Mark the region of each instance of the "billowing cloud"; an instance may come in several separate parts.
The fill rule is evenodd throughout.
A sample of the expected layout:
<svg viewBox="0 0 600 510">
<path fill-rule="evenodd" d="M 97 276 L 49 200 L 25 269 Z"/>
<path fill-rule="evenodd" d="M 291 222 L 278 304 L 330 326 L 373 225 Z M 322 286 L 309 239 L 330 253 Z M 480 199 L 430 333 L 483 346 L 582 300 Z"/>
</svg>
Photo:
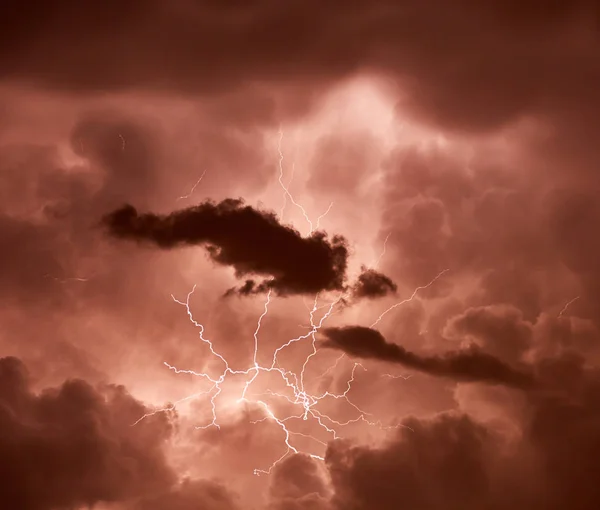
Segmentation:
<svg viewBox="0 0 600 510">
<path fill-rule="evenodd" d="M 82 380 L 71 380 L 56 388 L 49 388 L 39 393 L 33 392 L 25 366 L 16 358 L 1 358 L 0 363 L 0 454 L 4 460 L 2 464 L 3 506 L 26 510 L 44 510 L 58 508 L 70 508 L 102 502 L 119 502 L 139 497 L 153 490 L 166 490 L 176 481 L 176 475 L 169 466 L 163 449 L 172 432 L 167 415 L 157 415 L 133 428 L 132 424 L 145 412 L 144 406 L 131 397 L 123 387 L 113 385 L 98 390 Z"/>
<path fill-rule="evenodd" d="M 553 394 L 530 396 L 527 414 L 519 425 L 519 436 L 508 438 L 489 424 L 481 423 L 462 413 L 446 413 L 428 419 L 408 418 L 404 420 L 405 428 L 383 446 L 376 448 L 351 444 L 342 441 L 332 444 L 327 455 L 327 463 L 335 489 L 334 508 L 358 510 L 366 509 L 391 510 L 401 504 L 414 508 L 445 509 L 467 509 L 524 510 L 530 508 L 556 510 L 567 507 L 582 510 L 593 510 L 600 500 L 600 493 L 593 474 L 599 469 L 600 445 L 597 432 L 600 416 L 595 400 L 600 396 L 598 370 L 584 370 L 581 364 L 564 359 L 552 360 L 548 365 L 548 382 L 554 386 Z M 568 365 L 572 376 L 568 389 L 564 387 L 560 375 Z"/>
<path fill-rule="evenodd" d="M 310 0 L 90 2 L 7 0 L 2 19 L 7 28 L 0 35 L 0 339 L 0 356 L 15 355 L 28 364 L 30 380 L 12 357 L 0 361 L 0 459 L 7 459 L 1 491 L 13 499 L 0 505 L 34 510 L 68 509 L 94 503 L 99 510 L 268 508 L 274 510 L 490 509 L 593 510 L 600 508 L 599 469 L 600 258 L 598 189 L 600 78 L 597 0 L 327 1 Z M 297 338 L 278 353 L 278 367 L 304 387 L 296 392 L 262 372 L 248 390 L 248 400 L 263 399 L 284 422 L 244 415 L 238 400 L 245 376 L 228 377 L 222 388 L 130 426 L 151 405 L 152 410 L 209 387 L 207 380 L 167 369 L 162 362 L 217 376 L 223 368 L 170 294 L 182 301 L 195 284 L 189 310 L 233 370 L 252 368 L 254 347 L 258 345 L 257 362 L 270 364 L 277 347 Z M 344 294 L 321 327 L 332 349 L 313 350 L 311 327 L 329 310 L 331 296 L 279 300 L 276 295 L 313 295 L 322 290 Z M 339 421 L 328 425 L 343 441 L 301 416 L 312 392 L 326 395 L 312 408 Z M 233 282 L 212 264 L 235 270 L 239 281 L 230 294 L 253 295 L 273 289 L 272 301 L 220 299 Z M 300 235 L 306 219 L 344 236 Z M 352 364 L 340 352 L 385 363 L 365 362 L 348 384 Z M 215 403 L 220 428 L 194 429 L 212 421 L 211 396 L 220 391 Z M 111 215 L 113 238 L 97 225 L 101 216 L 128 204 Z M 286 438 L 295 447 L 264 476 L 251 476 L 287 452 Z M 348 325 L 373 323 L 389 305 L 393 307 L 376 324 L 381 333 Z M 114 235 L 160 247 L 151 251 L 114 239 Z M 403 367 L 435 376 L 404 379 Z M 307 215 L 283 196 L 282 181 Z M 448 274 L 426 289 L 421 287 L 445 268 Z M 350 279 L 361 264 L 377 268 Z M 290 228 L 264 209 L 280 211 Z M 127 386 L 97 386 L 102 379 Z M 324 464 L 303 453 L 327 457 Z"/>
<path fill-rule="evenodd" d="M 174 431 L 173 422 L 176 413 L 157 413 L 138 421 L 149 409 L 131 396 L 123 386 L 103 385 L 95 387 L 80 379 L 68 380 L 58 387 L 46 388 L 39 392 L 33 391 L 31 378 L 24 364 L 17 357 L 0 358 L 0 453 L 5 461 L 0 469 L 3 479 L 2 504 L 8 507 L 29 510 L 62 509 L 116 503 L 129 510 L 153 510 L 161 508 L 168 502 L 169 507 L 178 510 L 191 510 L 199 506 L 213 510 L 235 510 L 239 508 L 235 495 L 218 483 L 207 480 L 178 480 L 178 475 L 167 459 L 167 447 Z"/>
<path fill-rule="evenodd" d="M 533 376 L 529 373 L 517 370 L 499 359 L 474 347 L 458 351 L 451 351 L 439 356 L 422 356 L 407 350 L 399 345 L 387 342 L 383 336 L 376 330 L 369 328 L 357 326 L 347 326 L 339 328 L 331 327 L 322 329 L 326 339 L 323 345 L 330 348 L 334 348 L 356 357 L 379 360 L 391 363 L 395 363 L 433 375 L 452 378 L 461 381 L 476 381 L 524 388 L 530 386 L 533 382 Z"/>
<path fill-rule="evenodd" d="M 125 206 L 107 215 L 103 220 L 113 237 L 151 243 L 164 249 L 182 246 L 205 245 L 211 259 L 220 264 L 235 267 L 237 277 L 254 274 L 273 277 L 254 287 L 252 283 L 246 283 L 241 292 L 263 292 L 271 288 L 281 295 L 311 293 L 343 289 L 348 253 L 344 238 L 334 236 L 330 242 L 322 232 L 316 232 L 305 238 L 293 228 L 281 225 L 274 214 L 257 210 L 239 200 L 228 199 L 217 204 L 208 202 L 164 216 L 149 213 L 140 215 L 133 206 Z"/>
</svg>

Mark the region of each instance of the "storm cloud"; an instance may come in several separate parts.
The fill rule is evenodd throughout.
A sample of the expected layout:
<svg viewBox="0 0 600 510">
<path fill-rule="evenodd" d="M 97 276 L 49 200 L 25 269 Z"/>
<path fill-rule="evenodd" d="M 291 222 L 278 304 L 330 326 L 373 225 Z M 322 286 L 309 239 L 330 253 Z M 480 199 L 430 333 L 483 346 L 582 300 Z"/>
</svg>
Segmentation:
<svg viewBox="0 0 600 510">
<path fill-rule="evenodd" d="M 344 283 L 348 253 L 345 240 L 337 235 L 329 241 L 324 233 L 317 231 L 304 239 L 294 228 L 281 225 L 274 214 L 260 211 L 246 205 L 240 200 L 227 199 L 217 204 L 208 202 L 163 216 L 149 213 L 140 214 L 131 206 L 125 206 L 107 215 L 103 221 L 112 236 L 119 238 L 151 243 L 163 249 L 170 249 L 180 246 L 205 245 L 211 259 L 217 263 L 234 267 L 238 277 L 253 274 L 273 277 L 259 285 L 256 290 L 251 282 L 243 288 L 243 292 L 273 290 L 282 295 L 312 293 L 323 291 L 342 290 Z"/>
<path fill-rule="evenodd" d="M 399 345 L 390 343 L 376 330 L 358 326 L 347 326 L 339 328 L 329 327 L 322 330 L 326 339 L 323 346 L 340 350 L 352 356 L 367 359 L 373 359 L 398 364 L 432 375 L 452 378 L 458 381 L 470 381 L 504 385 L 519 388 L 526 388 L 532 385 L 534 381 L 531 374 L 514 369 L 499 359 L 474 347 L 467 350 L 448 352 L 440 356 L 422 356 L 407 350 Z"/>
</svg>

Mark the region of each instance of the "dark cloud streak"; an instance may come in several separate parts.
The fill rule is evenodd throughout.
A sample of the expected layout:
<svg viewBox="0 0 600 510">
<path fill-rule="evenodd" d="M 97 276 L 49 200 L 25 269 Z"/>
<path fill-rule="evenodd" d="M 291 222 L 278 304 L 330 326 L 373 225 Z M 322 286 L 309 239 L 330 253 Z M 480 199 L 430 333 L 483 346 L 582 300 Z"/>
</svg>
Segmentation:
<svg viewBox="0 0 600 510">
<path fill-rule="evenodd" d="M 357 326 L 348 326 L 339 328 L 332 327 L 323 329 L 323 333 L 327 339 L 323 345 L 330 348 L 338 349 L 352 356 L 395 363 L 432 375 L 446 377 L 461 381 L 483 382 L 490 384 L 499 384 L 519 388 L 526 388 L 531 386 L 534 381 L 531 374 L 514 369 L 499 359 L 474 348 L 458 351 L 450 351 L 441 356 L 421 356 L 415 353 L 408 351 L 401 346 L 387 342 L 383 336 L 377 331 L 369 328 Z"/>
<path fill-rule="evenodd" d="M 343 289 L 347 263 L 348 253 L 345 240 L 337 235 L 329 241 L 324 233 L 316 232 L 305 238 L 291 227 L 281 225 L 274 214 L 257 210 L 249 206 L 245 206 L 241 200 L 228 199 L 219 203 L 207 202 L 166 215 L 140 214 L 131 206 L 127 205 L 107 215 L 102 221 L 113 237 L 151 243 L 163 249 L 170 249 L 183 246 L 204 245 L 213 261 L 220 264 L 235 267 L 237 277 L 253 274 L 273 277 L 255 287 L 253 283 L 246 283 L 241 291 L 242 295 L 272 289 L 282 295 L 311 293 Z"/>
</svg>

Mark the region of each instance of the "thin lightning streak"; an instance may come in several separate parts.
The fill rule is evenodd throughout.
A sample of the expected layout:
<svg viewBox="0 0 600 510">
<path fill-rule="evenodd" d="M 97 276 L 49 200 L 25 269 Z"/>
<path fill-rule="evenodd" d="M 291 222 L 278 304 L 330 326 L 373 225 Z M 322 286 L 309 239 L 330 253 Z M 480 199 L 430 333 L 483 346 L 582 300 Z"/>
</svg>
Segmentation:
<svg viewBox="0 0 600 510">
<path fill-rule="evenodd" d="M 285 209 L 287 204 L 287 197 L 288 191 L 285 191 L 284 190 L 283 198 L 283 202 L 280 213 L 280 221 L 283 221 Z M 292 170 L 290 178 L 287 187 L 288 190 L 292 184 L 295 172 L 295 164 L 292 165 Z M 280 169 L 281 171 L 281 166 Z"/>
<path fill-rule="evenodd" d="M 400 379 L 407 380 L 411 378 L 413 376 L 411 375 L 406 376 L 402 375 L 395 375 L 389 374 L 385 373 L 387 374 L 382 374 L 381 378 L 382 377 L 385 377 L 393 379 Z"/>
<path fill-rule="evenodd" d="M 400 302 L 396 303 L 383 312 L 377 319 L 370 327 L 373 328 L 383 319 L 383 317 L 396 308 L 413 300 L 416 296 L 419 290 L 423 290 L 426 289 L 435 283 L 442 275 L 446 273 L 450 269 L 444 269 L 432 280 L 426 285 L 422 286 L 416 288 L 410 297 Z"/>
<path fill-rule="evenodd" d="M 161 412 L 173 411 L 179 403 L 204 395 L 210 395 L 211 418 L 209 422 L 195 428 L 204 429 L 212 427 L 220 429 L 217 416 L 217 400 L 222 391 L 222 386 L 228 375 L 243 375 L 247 377 L 238 401 L 259 406 L 265 413 L 266 417 L 252 423 L 257 423 L 268 420 L 274 423 L 282 431 L 285 450 L 267 469 L 254 469 L 254 475 L 270 474 L 275 466 L 292 453 L 300 453 L 291 440 L 294 436 L 299 436 L 311 439 L 322 445 L 326 443 L 321 439 L 290 430 L 286 424 L 292 419 L 311 420 L 326 434 L 335 439 L 340 437 L 337 428 L 361 422 L 385 430 L 401 427 L 410 428 L 403 424 L 386 426 L 379 420 L 370 419 L 371 414 L 363 410 L 351 400 L 349 395 L 356 379 L 356 369 L 367 370 L 361 363 L 353 363 L 351 374 L 343 393 L 333 393 L 327 390 L 319 394 L 310 393 L 307 389 L 306 372 L 310 360 L 317 354 L 316 335 L 326 322 L 335 312 L 335 308 L 344 297 L 342 293 L 330 303 L 319 304 L 319 293 L 314 298 L 312 307 L 308 307 L 310 328 L 305 334 L 287 341 L 274 350 L 270 365 L 260 365 L 258 357 L 260 344 L 259 336 L 271 302 L 271 292 L 268 293 L 253 335 L 254 347 L 251 366 L 243 370 L 233 370 L 224 356 L 217 351 L 211 340 L 206 337 L 204 325 L 195 319 L 190 306 L 190 300 L 197 287 L 195 285 L 183 301 L 171 296 L 174 302 L 184 307 L 191 323 L 197 328 L 200 340 L 207 345 L 212 355 L 220 360 L 223 365 L 221 373 L 215 377 L 203 372 L 178 368 L 164 361 L 165 366 L 176 374 L 188 374 L 204 379 L 209 383 L 209 388 L 189 396 L 161 409 L 157 409 L 139 418 L 134 425 L 146 418 Z M 250 395 L 252 384 L 262 372 L 279 376 L 290 394 L 285 394 L 268 390 L 267 395 L 284 401 L 291 405 L 300 407 L 301 413 L 279 417 L 265 400 Z M 278 356 L 287 348 L 300 342 L 309 342 L 311 348 L 303 363 L 299 374 L 285 369 L 279 366 Z M 343 421 L 337 420 L 321 411 L 318 407 L 320 403 L 328 399 L 333 400 L 342 400 L 357 413 L 356 417 Z M 375 325 L 392 309 L 414 298 L 419 290 L 429 287 L 448 270 L 444 270 L 426 285 L 416 289 L 410 298 L 394 305 L 381 314 Z M 315 380 L 320 380 L 336 368 L 344 356 L 338 357 L 334 365 Z M 383 377 L 407 379 L 411 376 L 396 376 L 383 373 Z M 312 453 L 308 453 L 312 458 L 322 460 L 323 457 Z M 317 320 L 316 315 L 320 310 L 324 310 L 321 318 Z"/>
<path fill-rule="evenodd" d="M 197 187 L 200 183 L 204 177 L 206 173 L 206 169 L 205 169 L 200 177 L 197 181 L 193 186 L 190 191 L 187 195 L 181 196 L 176 199 L 177 201 L 187 199 L 191 197 Z"/>
<path fill-rule="evenodd" d="M 572 304 L 579 299 L 580 299 L 580 296 L 577 296 L 565 304 L 563 308 L 558 315 L 557 318 L 561 318 L 563 315 Z"/>
<path fill-rule="evenodd" d="M 315 230 L 313 223 L 302 205 L 296 202 L 294 198 L 290 192 L 288 187 L 284 184 L 283 179 L 284 172 L 283 165 L 284 158 L 282 148 L 282 143 L 284 134 L 281 128 L 279 130 L 279 136 L 277 149 L 279 156 L 279 183 L 284 192 L 284 197 L 287 197 L 295 206 L 299 208 L 308 224 L 309 224 L 309 230 L 308 235 L 310 236 Z M 316 227 L 318 230 L 320 222 L 326 215 L 334 204 L 332 202 L 326 211 L 317 220 Z M 295 165 L 293 165 L 292 167 L 294 172 Z M 283 209 L 282 207 L 281 216 L 283 215 Z"/>
<path fill-rule="evenodd" d="M 215 347 L 212 341 L 205 336 L 205 326 L 195 319 L 189 302 L 196 289 L 195 285 L 183 301 L 171 296 L 174 302 L 184 307 L 191 323 L 198 331 L 198 338 L 222 364 L 221 372 L 216 375 L 189 369 L 181 369 L 164 361 L 164 366 L 176 374 L 186 374 L 201 378 L 208 383 L 209 388 L 162 408 L 147 413 L 134 423 L 137 424 L 144 419 L 157 413 L 173 411 L 179 403 L 204 395 L 210 395 L 211 420 L 196 429 L 220 428 L 218 421 L 218 399 L 223 390 L 222 386 L 229 376 L 246 376 L 237 402 L 255 405 L 264 410 L 264 418 L 251 422 L 256 423 L 271 421 L 283 432 L 284 452 L 266 469 L 254 469 L 254 475 L 270 474 L 274 467 L 291 453 L 300 453 L 292 439 L 297 436 L 312 440 L 324 447 L 327 442 L 317 437 L 290 430 L 288 424 L 293 420 L 311 420 L 327 436 L 334 439 L 339 437 L 338 428 L 361 422 L 387 430 L 406 425 L 385 425 L 379 420 L 370 420 L 371 414 L 364 411 L 350 399 L 350 395 L 359 369 L 367 371 L 361 363 L 353 363 L 351 373 L 343 393 L 333 393 L 327 390 L 316 394 L 309 391 L 307 369 L 311 361 L 318 353 L 316 335 L 330 317 L 339 312 L 335 307 L 344 302 L 345 296 L 341 294 L 331 301 L 324 304 L 319 304 L 319 293 L 315 296 L 312 306 L 305 302 L 309 317 L 309 325 L 305 333 L 282 344 L 273 351 L 270 364 L 265 365 L 259 364 L 260 333 L 271 303 L 271 291 L 267 294 L 263 309 L 257 321 L 253 336 L 254 346 L 251 365 L 241 371 L 232 369 L 227 360 Z M 260 374 L 268 374 L 279 378 L 285 386 L 283 392 L 268 391 L 262 394 L 280 400 L 296 408 L 296 413 L 279 417 L 271 406 L 252 391 L 252 386 Z M 283 182 L 283 154 L 282 150 L 283 130 L 279 129 L 278 147 L 279 157 L 279 183 L 284 192 L 284 200 L 280 215 L 282 219 L 288 200 L 300 209 L 310 228 L 309 235 L 319 228 L 321 220 L 327 215 L 333 206 L 333 201 L 324 213 L 319 216 L 314 225 L 302 205 L 296 202 L 289 190 L 293 177 L 294 167 L 292 167 L 292 175 L 287 186 Z M 283 368 L 280 364 L 278 357 L 285 349 L 299 343 L 308 344 L 310 349 L 303 362 L 299 373 Z M 355 416 L 345 421 L 337 420 L 323 412 L 319 406 L 326 400 L 344 401 Z M 432 285 L 446 270 L 425 286 L 417 288 L 409 299 L 392 306 L 380 316 L 375 325 L 392 309 L 414 298 L 417 292 Z M 337 359 L 336 363 L 315 380 L 319 381 L 337 367 L 344 354 Z M 179 196 L 178 200 L 190 197 L 204 176 L 205 171 L 187 196 Z M 323 460 L 322 456 L 308 453 L 312 458 Z M 384 243 L 382 258 L 385 252 L 388 235 Z"/>
<path fill-rule="evenodd" d="M 334 202 L 331 202 L 328 207 L 326 211 L 323 213 L 317 218 L 315 230 L 317 230 L 319 229 L 321 220 L 329 213 L 334 204 Z"/>
<path fill-rule="evenodd" d="M 391 231 L 390 233 L 388 233 L 385 239 L 383 244 L 383 248 L 381 253 L 376 261 L 373 268 L 377 269 L 382 260 L 386 253 L 387 242 L 391 235 Z"/>
<path fill-rule="evenodd" d="M 382 320 L 385 315 L 397 307 L 413 300 L 419 291 L 427 288 L 430 286 L 446 272 L 450 269 L 445 269 L 426 285 L 422 286 L 416 288 L 410 297 L 393 305 L 381 314 L 378 318 L 370 327 L 373 328 Z M 346 358 L 346 354 L 343 353 L 338 357 L 333 365 L 328 368 L 325 372 L 321 374 L 320 379 L 324 378 L 326 376 L 336 368 L 342 359 Z M 397 378 L 405 378 L 406 380 L 412 376 L 403 377 L 405 376 L 393 376 L 389 374 L 383 374 L 382 377 Z M 382 255 L 385 253 L 385 241 L 384 244 L 384 249 Z M 389 233 L 386 240 L 389 238 Z"/>
<path fill-rule="evenodd" d="M 334 365 L 331 366 L 318 378 L 321 379 L 325 377 L 331 372 L 336 369 L 339 364 L 340 361 L 345 358 L 345 354 L 341 354 L 336 360 L 334 364 Z"/>
<path fill-rule="evenodd" d="M 89 278 L 75 277 L 69 277 L 62 279 L 47 274 L 43 276 L 46 278 L 50 278 L 61 283 L 65 283 L 69 281 L 85 282 L 89 282 Z"/>
<path fill-rule="evenodd" d="M 174 302 L 185 307 L 190 322 L 197 328 L 200 340 L 207 345 L 212 355 L 218 358 L 223 364 L 223 371 L 216 377 L 203 372 L 178 368 L 164 361 L 167 368 L 177 374 L 187 374 L 202 378 L 210 383 L 210 388 L 180 400 L 166 407 L 149 412 L 136 421 L 135 424 L 154 414 L 175 410 L 178 403 L 203 395 L 210 395 L 211 419 L 209 423 L 195 428 L 202 429 L 213 427 L 220 428 L 217 418 L 217 400 L 222 391 L 222 386 L 228 375 L 244 375 L 248 377 L 245 382 L 238 401 L 257 405 L 265 411 L 266 418 L 252 423 L 257 423 L 267 419 L 275 423 L 282 431 L 284 435 L 285 452 L 266 469 L 254 469 L 254 475 L 267 474 L 290 453 L 300 453 L 292 443 L 292 436 L 301 436 L 310 438 L 323 445 L 326 443 L 320 439 L 290 430 L 286 423 L 292 419 L 313 420 L 327 434 L 334 438 L 339 438 L 336 428 L 360 422 L 386 429 L 398 427 L 386 427 L 379 421 L 369 420 L 370 414 L 358 407 L 349 397 L 358 367 L 367 370 L 359 363 L 354 363 L 350 377 L 343 392 L 338 394 L 326 390 L 320 394 L 313 394 L 306 390 L 306 371 L 308 363 L 317 353 L 316 334 L 333 312 L 343 295 L 326 304 L 319 304 L 319 295 L 317 294 L 309 311 L 310 331 L 283 344 L 274 351 L 270 365 L 261 365 L 258 360 L 260 331 L 267 316 L 272 295 L 268 292 L 263 310 L 259 318 L 253 335 L 254 343 L 252 365 L 244 370 L 232 370 L 225 357 L 216 350 L 211 340 L 206 337 L 204 326 L 195 319 L 190 307 L 190 299 L 196 289 L 195 285 L 183 301 L 171 296 Z M 260 373 L 268 373 L 279 376 L 291 395 L 270 391 L 266 393 L 272 397 L 282 399 L 295 407 L 299 405 L 302 413 L 285 417 L 278 417 L 266 401 L 249 396 L 252 383 L 256 380 Z M 302 371 L 298 374 L 280 367 L 278 361 L 278 355 L 288 347 L 301 341 L 308 341 L 312 349 L 303 362 Z M 357 417 L 344 421 L 336 420 L 316 408 L 325 399 L 343 400 L 357 413 Z M 320 319 L 314 317 L 319 310 L 325 310 Z M 312 458 L 323 460 L 321 456 L 309 453 Z"/>
<path fill-rule="evenodd" d="M 125 151 L 126 143 L 125 138 L 119 133 L 118 135 L 120 138 L 122 142 L 122 151 Z"/>
<path fill-rule="evenodd" d="M 172 404 L 163 408 L 160 408 L 153 411 L 145 414 L 130 426 L 134 426 L 143 420 L 151 416 L 161 413 L 165 412 L 174 411 L 177 405 L 185 401 L 188 401 L 198 397 L 206 394 L 210 392 L 210 391 L 196 393 L 183 398 L 176 401 Z"/>
</svg>

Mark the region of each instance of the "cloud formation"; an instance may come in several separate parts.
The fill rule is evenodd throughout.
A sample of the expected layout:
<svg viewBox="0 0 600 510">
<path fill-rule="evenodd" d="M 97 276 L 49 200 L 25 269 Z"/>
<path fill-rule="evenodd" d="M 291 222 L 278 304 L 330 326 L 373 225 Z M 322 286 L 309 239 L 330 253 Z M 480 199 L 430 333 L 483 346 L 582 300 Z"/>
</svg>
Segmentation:
<svg viewBox="0 0 600 510">
<path fill-rule="evenodd" d="M 0 358 L 0 454 L 2 458 L 2 501 L 7 507 L 28 510 L 44 510 L 58 508 L 70 508 L 102 502 L 118 502 L 134 499 L 154 490 L 166 490 L 176 481 L 176 476 L 168 464 L 163 448 L 171 433 L 171 426 L 166 415 L 156 416 L 135 428 L 131 426 L 145 411 L 144 406 L 132 398 L 123 387 L 111 386 L 98 390 L 82 380 L 71 380 L 56 388 L 49 388 L 40 393 L 34 393 L 31 389 L 26 368 L 17 358 Z"/>
<path fill-rule="evenodd" d="M 339 328 L 331 327 L 321 330 L 326 338 L 322 346 L 340 350 L 350 355 L 366 359 L 373 359 L 398 364 L 436 376 L 448 377 L 460 381 L 484 382 L 491 384 L 500 384 L 520 388 L 530 387 L 534 381 L 532 374 L 515 369 L 497 358 L 474 347 L 459 351 L 451 351 L 439 356 L 421 356 L 407 350 L 401 346 L 387 342 L 383 336 L 376 330 L 369 328 L 357 326 L 347 326 Z"/>
<path fill-rule="evenodd" d="M 175 413 L 152 415 L 136 423 L 149 410 L 131 396 L 123 386 L 109 385 L 93 386 L 82 380 L 68 380 L 58 387 L 46 388 L 40 392 L 33 391 L 27 369 L 19 359 L 12 357 L 0 358 L 0 454 L 4 460 L 0 472 L 2 476 L 2 505 L 25 510 L 48 510 L 96 506 L 100 503 L 116 503 L 129 510 L 160 510 L 166 505 L 177 510 L 194 510 L 198 505 L 211 510 L 235 510 L 239 508 L 234 496 L 224 487 L 210 480 L 178 480 L 178 475 L 168 461 L 166 450 L 174 429 L 173 424 Z"/>
<path fill-rule="evenodd" d="M 0 356 L 15 355 L 25 360 L 34 377 L 29 381 L 13 357 L 0 360 L 0 459 L 7 459 L 0 491 L 16 499 L 0 505 L 34 510 L 67 509 L 99 501 L 114 510 L 267 508 L 271 510 L 395 510 L 402 506 L 437 510 L 596 510 L 600 508 L 599 473 L 600 255 L 598 181 L 600 98 L 599 1 L 485 0 L 436 1 L 345 0 L 125 2 L 7 1 L 2 15 L 6 29 L 0 33 L 0 244 Z M 288 420 L 291 445 L 327 457 L 324 464 L 302 455 L 288 455 L 264 478 L 250 474 L 286 452 L 281 426 L 269 419 L 254 424 L 240 414 L 226 386 L 216 403 L 235 417 L 218 428 L 195 431 L 197 415 L 210 418 L 210 398 L 195 400 L 192 412 L 157 416 L 128 428 L 147 408 L 138 397 L 157 408 L 194 390 L 199 379 L 164 369 L 163 361 L 216 374 L 222 362 L 206 360 L 206 348 L 168 293 L 181 297 L 197 284 L 191 303 L 206 332 L 236 369 L 250 366 L 259 300 L 219 300 L 228 284 L 195 250 L 145 250 L 111 241 L 95 227 L 100 216 L 130 202 L 140 211 L 169 211 L 209 197 L 215 200 L 202 214 L 248 215 L 272 246 L 250 246 L 236 220 L 204 242 L 211 260 L 237 270 L 241 283 L 231 293 L 311 294 L 323 288 L 358 295 L 353 307 L 336 305 L 330 347 L 312 355 L 306 369 L 306 387 L 333 392 L 349 390 L 349 400 L 383 421 L 385 432 L 356 419 L 352 406 L 335 431 L 353 441 L 332 441 L 301 418 Z M 284 180 L 313 218 L 335 202 L 324 223 L 350 242 L 298 235 L 256 209 L 222 198 L 239 196 L 277 210 L 281 205 L 275 132 L 283 128 Z M 308 331 L 301 299 L 272 300 L 259 336 L 261 362 L 284 342 Z M 333 366 L 340 351 L 400 365 L 440 377 L 387 378 L 376 362 L 347 386 L 347 359 Z M 381 301 L 368 298 L 398 293 L 399 301 L 447 267 L 452 273 L 384 316 L 380 333 L 347 325 L 378 317 Z M 346 280 L 346 263 L 369 261 L 389 236 L 377 273 L 366 272 L 355 282 Z M 160 237 L 190 210 L 148 216 L 127 208 L 120 211 L 135 223 L 154 216 Z M 301 365 L 312 344 L 310 335 L 282 351 L 281 366 Z M 320 411 L 340 410 L 344 401 L 327 397 L 318 404 Z M 275 399 L 274 412 L 288 417 L 287 401 Z M 99 380 L 121 381 L 128 387 L 91 385 Z M 256 382 L 256 393 L 271 389 L 261 375 Z M 328 306 L 320 295 L 315 321 Z M 303 221 L 290 206 L 284 217 Z"/>
<path fill-rule="evenodd" d="M 599 77 L 593 38 L 581 38 L 577 44 L 559 44 L 575 31 L 586 32 L 597 22 L 599 6 L 594 0 L 579 0 L 546 8 L 539 0 L 524 2 L 492 0 L 476 3 L 466 0 L 451 6 L 432 0 L 399 4 L 388 0 L 340 2 L 292 1 L 283 6 L 263 0 L 245 4 L 207 0 L 169 4 L 135 1 L 125 8 L 117 1 L 105 2 L 100 6 L 77 6 L 60 2 L 18 2 L 10 2 L 5 23 L 12 28 L 2 35 L 0 59 L 3 79 L 30 82 L 54 89 L 85 91 L 140 89 L 192 94 L 216 94 L 253 82 L 275 82 L 308 92 L 367 69 L 401 79 L 406 93 L 403 105 L 437 123 L 475 130 L 495 128 L 521 116 L 549 109 L 561 111 L 594 99 Z M 32 22 L 28 13 L 40 12 L 39 20 Z M 159 45 L 153 33 L 164 34 Z"/>
<path fill-rule="evenodd" d="M 524 509 L 556 510 L 567 508 L 590 510 L 600 501 L 600 492 L 594 478 L 600 464 L 600 444 L 597 431 L 600 420 L 600 413 L 594 401 L 600 396 L 600 378 L 597 369 L 585 369 L 580 361 L 562 357 L 547 362 L 547 383 L 554 388 L 550 394 L 529 395 L 526 414 L 518 421 L 519 431 L 516 437 L 508 437 L 491 424 L 479 422 L 467 414 L 456 412 L 443 413 L 431 418 L 409 417 L 402 422 L 407 428 L 403 428 L 383 446 L 375 448 L 340 441 L 332 443 L 327 455 L 327 463 L 335 491 L 332 508 L 359 510 L 368 509 L 391 510 L 401 503 L 414 508 L 465 510 L 487 508 L 497 510 Z M 566 386 L 563 377 L 568 366 L 570 375 Z"/>
<path fill-rule="evenodd" d="M 204 245 L 213 261 L 219 264 L 233 267 L 238 277 L 253 274 L 273 277 L 255 286 L 247 283 L 242 289 L 242 293 L 261 292 L 272 289 L 281 295 L 313 293 L 343 289 L 348 253 L 345 240 L 337 235 L 329 241 L 323 232 L 315 232 L 305 239 L 293 228 L 281 225 L 274 214 L 257 210 L 239 200 L 227 199 L 217 204 L 208 202 L 163 216 L 149 213 L 140 214 L 131 206 L 125 206 L 107 215 L 103 221 L 113 237 L 151 243 L 163 249 L 169 249 L 181 246 Z"/>
</svg>

